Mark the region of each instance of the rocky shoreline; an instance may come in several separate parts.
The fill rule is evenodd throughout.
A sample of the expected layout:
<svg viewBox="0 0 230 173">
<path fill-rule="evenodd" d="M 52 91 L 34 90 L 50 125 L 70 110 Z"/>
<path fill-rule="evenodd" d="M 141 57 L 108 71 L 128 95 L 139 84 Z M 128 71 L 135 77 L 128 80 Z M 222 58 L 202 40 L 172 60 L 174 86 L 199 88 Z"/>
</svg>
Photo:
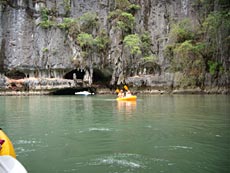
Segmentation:
<svg viewBox="0 0 230 173">
<path fill-rule="evenodd" d="M 161 89 L 148 89 L 150 88 L 144 89 L 145 88 L 139 89 L 131 88 L 132 93 L 138 95 L 144 95 L 148 94 L 153 95 L 165 95 L 170 94 L 174 95 L 179 94 L 198 94 L 196 95 L 203 94 L 207 94 L 205 95 L 212 94 L 229 95 L 230 93 L 229 89 L 223 88 L 215 88 L 205 89 L 203 90 L 199 88 L 180 89 L 169 90 Z M 104 88 L 102 89 L 97 89 L 97 94 L 114 94 L 114 91 L 112 91 L 109 89 Z"/>
<path fill-rule="evenodd" d="M 184 95 L 188 95 L 192 94 L 199 95 L 215 95 L 213 94 L 222 95 L 229 95 L 230 93 L 228 89 L 218 88 L 213 88 L 202 90 L 200 88 L 190 89 L 177 89 L 169 91 L 170 90 L 150 89 L 143 89 L 130 88 L 133 94 L 138 95 L 180 95 L 178 94 Z M 38 95 L 36 96 L 49 95 L 54 95 L 53 92 L 58 90 L 60 89 L 56 89 L 49 90 L 51 89 L 47 90 L 42 90 L 22 91 L 9 91 L 11 90 L 0 91 L 0 96 L 33 96 Z M 112 90 L 108 88 L 96 88 L 96 94 L 101 95 L 113 95 L 115 94 L 114 90 Z M 54 94 L 57 95 L 73 95 L 71 94 L 61 94 L 61 91 L 60 94 Z M 66 88 L 67 90 L 70 89 L 74 89 L 72 88 Z"/>
<path fill-rule="evenodd" d="M 85 90 L 101 95 L 104 94 L 115 94 L 116 87 L 109 88 L 102 85 L 95 85 L 89 86 L 77 85 L 74 81 L 69 79 L 51 78 L 31 78 L 17 79 L 19 80 L 14 79 L 10 79 L 5 77 L 0 82 L 0 96 L 18 96 L 41 95 L 74 95 L 75 92 Z M 132 93 L 136 95 L 143 94 L 152 94 L 150 95 L 159 94 L 216 94 L 222 94 L 229 95 L 230 91 L 229 87 L 206 87 L 202 88 L 196 87 L 191 88 L 187 87 L 188 88 L 172 87 L 171 83 L 162 85 L 159 81 L 156 85 L 147 86 L 137 85 L 137 82 L 133 81 L 128 85 Z M 136 85 L 130 85 L 134 83 Z"/>
<path fill-rule="evenodd" d="M 0 91 L 0 96 L 26 96 L 41 95 L 39 96 L 44 95 L 48 95 L 51 93 L 48 91 Z"/>
</svg>

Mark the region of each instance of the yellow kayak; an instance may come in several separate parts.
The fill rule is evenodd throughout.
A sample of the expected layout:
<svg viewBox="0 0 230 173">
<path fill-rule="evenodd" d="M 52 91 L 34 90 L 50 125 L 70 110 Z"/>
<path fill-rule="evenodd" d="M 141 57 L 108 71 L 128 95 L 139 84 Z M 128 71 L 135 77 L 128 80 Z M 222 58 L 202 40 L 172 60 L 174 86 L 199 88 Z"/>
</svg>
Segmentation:
<svg viewBox="0 0 230 173">
<path fill-rule="evenodd" d="M 135 101 L 137 98 L 137 96 L 133 95 L 131 96 L 123 97 L 115 99 L 118 101 Z"/>
<path fill-rule="evenodd" d="M 16 158 L 16 155 L 13 145 L 8 137 L 3 131 L 0 127 L 0 139 L 5 141 L 4 142 L 2 145 L 2 149 L 0 151 L 0 156 L 9 155 L 15 158 Z"/>
</svg>

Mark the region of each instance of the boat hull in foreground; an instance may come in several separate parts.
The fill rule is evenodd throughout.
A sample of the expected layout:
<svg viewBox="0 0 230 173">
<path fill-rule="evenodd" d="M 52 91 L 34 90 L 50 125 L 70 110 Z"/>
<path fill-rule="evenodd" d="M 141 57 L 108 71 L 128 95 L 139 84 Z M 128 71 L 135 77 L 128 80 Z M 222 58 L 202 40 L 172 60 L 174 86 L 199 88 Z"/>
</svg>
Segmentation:
<svg viewBox="0 0 230 173">
<path fill-rule="evenodd" d="M 0 138 L 1 142 L 0 155 L 0 173 L 27 173 L 27 172 L 23 165 L 16 159 L 16 154 L 13 145 L 8 137 L 3 131 L 0 127 Z"/>
<path fill-rule="evenodd" d="M 3 173 L 27 173 L 26 169 L 23 166 L 18 160 L 13 157 L 8 155 L 8 156 L 6 155 L 4 156 L 0 156 L 0 172 Z"/>
</svg>

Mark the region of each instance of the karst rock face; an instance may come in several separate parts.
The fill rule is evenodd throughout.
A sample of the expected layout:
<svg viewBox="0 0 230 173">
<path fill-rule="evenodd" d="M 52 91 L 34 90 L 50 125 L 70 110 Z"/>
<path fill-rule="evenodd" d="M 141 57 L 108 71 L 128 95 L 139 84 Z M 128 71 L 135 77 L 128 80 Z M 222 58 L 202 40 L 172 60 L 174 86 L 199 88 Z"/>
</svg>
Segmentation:
<svg viewBox="0 0 230 173">
<path fill-rule="evenodd" d="M 156 62 L 159 69 L 146 74 L 145 67 L 139 67 L 137 71 L 128 73 L 130 52 L 127 51 L 123 43 L 124 33 L 115 26 L 114 21 L 108 19 L 111 12 L 115 10 L 117 1 L 113 0 L 29 0 L 2 0 L 0 10 L 0 87 L 4 86 L 5 78 L 5 74 L 13 70 L 22 72 L 27 77 L 54 78 L 63 78 L 70 71 L 76 69 L 81 69 L 86 71 L 86 78 L 93 83 L 93 69 L 96 68 L 103 71 L 104 68 L 108 69 L 111 75 L 110 84 L 116 84 L 129 83 L 135 85 L 176 87 L 180 85 L 179 81 L 181 73 L 168 71 L 170 65 L 168 60 L 164 54 L 164 48 L 170 43 L 169 34 L 173 24 L 187 17 L 194 25 L 198 24 L 198 14 L 194 10 L 193 5 L 194 1 L 190 0 L 137 0 L 139 1 L 130 0 L 129 3 L 134 3 L 140 7 L 134 14 L 135 20 L 135 25 L 131 33 L 141 33 L 146 31 L 150 34 L 151 42 L 151 51 L 157 58 Z M 97 15 L 97 26 L 91 29 L 90 33 L 95 38 L 99 32 L 103 30 L 109 38 L 109 44 L 104 52 L 96 52 L 89 47 L 85 46 L 81 47 L 76 37 L 76 32 L 71 35 L 71 31 L 58 27 L 66 18 L 73 19 L 78 19 L 86 13 L 93 13 Z M 213 82 L 210 76 L 206 73 L 204 82 L 206 86 L 216 86 L 220 85 L 224 86 L 229 85 L 229 75 L 223 75 L 217 80 Z M 44 20 L 49 23 L 45 26 L 41 24 Z M 229 62 L 229 56 L 222 62 Z M 82 52 L 87 52 L 87 57 L 83 56 Z M 142 58 L 139 54 L 134 58 Z M 45 8 L 49 12 L 44 12 Z"/>
</svg>

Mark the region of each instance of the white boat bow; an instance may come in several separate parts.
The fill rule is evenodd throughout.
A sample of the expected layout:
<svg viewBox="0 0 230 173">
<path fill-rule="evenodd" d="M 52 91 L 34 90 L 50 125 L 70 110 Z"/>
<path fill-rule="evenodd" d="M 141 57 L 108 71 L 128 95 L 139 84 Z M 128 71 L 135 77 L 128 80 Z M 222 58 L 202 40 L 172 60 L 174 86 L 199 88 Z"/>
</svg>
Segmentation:
<svg viewBox="0 0 230 173">
<path fill-rule="evenodd" d="M 85 96 L 90 95 L 94 95 L 94 93 L 91 93 L 87 91 L 83 91 L 79 92 L 75 92 L 75 95 L 84 95 Z"/>
<path fill-rule="evenodd" d="M 27 172 L 23 165 L 16 159 L 11 156 L 7 155 L 3 156 L 0 156 L 0 173 L 27 173 Z"/>
</svg>

